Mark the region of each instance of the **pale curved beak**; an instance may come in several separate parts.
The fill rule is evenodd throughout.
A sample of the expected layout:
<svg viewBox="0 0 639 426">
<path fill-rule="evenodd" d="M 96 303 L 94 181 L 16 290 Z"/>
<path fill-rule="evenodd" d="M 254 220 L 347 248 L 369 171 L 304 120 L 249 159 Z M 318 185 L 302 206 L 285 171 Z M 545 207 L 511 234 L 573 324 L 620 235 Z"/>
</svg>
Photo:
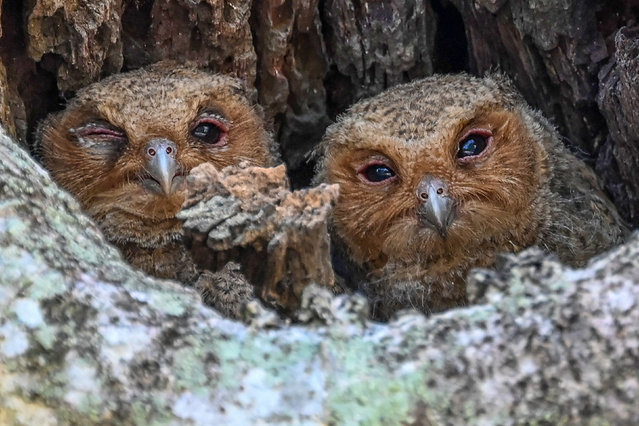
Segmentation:
<svg viewBox="0 0 639 426">
<path fill-rule="evenodd" d="M 158 139 L 152 139 L 145 148 L 145 155 L 147 162 L 146 169 L 154 180 L 159 184 L 162 191 L 166 196 L 172 193 L 173 180 L 179 168 L 179 165 L 176 159 L 177 151 L 177 147 L 174 142 L 163 138 Z"/>
<path fill-rule="evenodd" d="M 456 216 L 456 201 L 448 195 L 448 185 L 444 180 L 428 175 L 422 179 L 417 188 L 417 197 L 420 202 L 417 214 L 420 223 L 425 226 L 438 232 L 442 238 L 446 238 L 449 229 Z"/>
</svg>

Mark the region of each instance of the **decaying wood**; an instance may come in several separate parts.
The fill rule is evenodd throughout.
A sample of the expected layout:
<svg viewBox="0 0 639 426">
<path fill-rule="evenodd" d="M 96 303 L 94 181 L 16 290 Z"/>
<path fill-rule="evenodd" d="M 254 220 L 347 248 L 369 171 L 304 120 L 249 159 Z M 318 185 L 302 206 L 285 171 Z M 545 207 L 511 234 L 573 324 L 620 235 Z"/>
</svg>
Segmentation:
<svg viewBox="0 0 639 426">
<path fill-rule="evenodd" d="M 339 0 L 328 0 L 324 6 L 324 24 L 326 28 L 326 41 L 332 68 L 327 83 L 331 102 L 339 113 L 360 98 L 374 95 L 393 85 L 429 75 L 433 73 L 433 63 L 436 17 L 429 2 L 413 0 L 371 1 L 355 2 Z"/>
<path fill-rule="evenodd" d="M 267 117 L 273 120 L 279 135 L 281 151 L 290 169 L 301 169 L 308 180 L 313 168 L 306 165 L 307 155 L 315 146 L 329 123 L 324 82 L 328 66 L 318 7 L 319 0 L 265 0 L 254 2 L 251 20 L 258 59 L 257 71 L 258 77 L 257 85 L 260 103 L 265 108 Z"/>
<path fill-rule="evenodd" d="M 26 22 L 26 33 L 29 58 L 39 63 L 45 54 L 53 54 L 61 59 L 57 68 L 57 80 L 59 89 L 63 91 L 77 89 L 97 80 L 101 76 L 110 74 L 120 71 L 123 62 L 121 34 L 120 30 L 123 7 L 122 0 L 110 0 L 97 3 L 74 0 L 63 2 L 55 0 L 39 0 L 34 3 L 28 14 Z"/>
<path fill-rule="evenodd" d="M 0 123 L 6 123 L 8 133 L 15 137 L 17 134 L 15 126 L 15 120 L 13 117 L 12 108 L 10 104 L 9 84 L 8 83 L 6 69 L 0 62 Z"/>
<path fill-rule="evenodd" d="M 415 313 L 403 313 L 387 325 L 368 322 L 361 299 L 333 296 L 326 288 L 309 286 L 303 298 L 303 326 L 276 325 L 271 318 L 256 318 L 252 327 L 229 321 L 202 305 L 196 292 L 177 283 L 147 277 L 129 267 L 70 196 L 58 189 L 46 173 L 15 143 L 0 132 L 0 314 L 0 424 L 197 424 L 344 424 L 354 422 L 373 424 L 636 424 L 639 420 L 639 352 L 636 345 L 639 340 L 639 233 L 626 244 L 594 260 L 582 271 L 568 268 L 534 250 L 507 257 L 497 271 L 474 273 L 471 286 L 477 304 L 427 318 Z"/>
<path fill-rule="evenodd" d="M 290 192 L 284 165 L 273 168 L 250 167 L 246 166 L 230 167 L 218 172 L 211 164 L 204 164 L 194 169 L 187 178 L 188 195 L 182 211 L 177 216 L 184 221 L 185 241 L 199 267 L 217 272 L 230 261 L 240 263 L 243 273 L 257 288 L 256 294 L 279 308 L 291 312 L 299 306 L 303 289 L 311 283 L 332 287 L 335 281 L 330 259 L 330 249 L 327 228 L 327 217 L 338 195 L 338 185 L 321 185 L 315 188 Z"/>
<path fill-rule="evenodd" d="M 249 23 L 251 1 L 242 0 L 221 1 L 217 0 L 190 1 L 168 0 L 170 1 L 126 0 L 122 32 L 125 40 L 124 55 L 127 67 L 136 68 L 164 59 L 178 60 L 219 72 L 233 74 L 245 80 L 248 86 L 254 86 L 256 71 L 256 56 L 252 43 L 251 31 Z"/>
</svg>

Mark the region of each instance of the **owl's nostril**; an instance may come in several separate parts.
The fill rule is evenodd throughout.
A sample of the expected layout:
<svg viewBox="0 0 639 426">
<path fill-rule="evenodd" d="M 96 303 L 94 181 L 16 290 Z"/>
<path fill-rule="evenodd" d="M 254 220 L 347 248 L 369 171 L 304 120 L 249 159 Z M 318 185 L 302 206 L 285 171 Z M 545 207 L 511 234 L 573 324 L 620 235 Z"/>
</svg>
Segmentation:
<svg viewBox="0 0 639 426">
<path fill-rule="evenodd" d="M 170 157 L 176 157 L 178 152 L 178 148 L 174 142 L 168 139 L 162 138 L 157 138 L 148 142 L 143 151 L 147 157 L 148 161 L 159 157 L 169 156 Z"/>
<path fill-rule="evenodd" d="M 415 194 L 419 201 L 420 202 L 428 202 L 435 198 L 448 196 L 449 186 L 447 182 L 442 179 L 432 176 L 426 174 L 417 186 Z"/>
</svg>

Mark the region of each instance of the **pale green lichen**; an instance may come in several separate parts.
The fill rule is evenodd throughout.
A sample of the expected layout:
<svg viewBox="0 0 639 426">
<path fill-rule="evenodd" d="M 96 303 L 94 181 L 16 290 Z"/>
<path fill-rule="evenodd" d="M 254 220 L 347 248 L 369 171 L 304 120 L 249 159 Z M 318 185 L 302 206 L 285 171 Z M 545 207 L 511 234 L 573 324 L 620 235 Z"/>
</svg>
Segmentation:
<svg viewBox="0 0 639 426">
<path fill-rule="evenodd" d="M 34 335 L 38 343 L 46 350 L 50 350 L 54 348 L 57 334 L 57 327 L 52 326 L 48 325 L 44 325 L 37 330 Z"/>
<path fill-rule="evenodd" d="M 0 218 L 0 231 L 7 232 L 10 236 L 14 238 L 19 237 L 25 232 L 26 232 L 28 228 L 24 221 L 17 217 L 14 218 L 10 217 Z"/>
<path fill-rule="evenodd" d="M 165 401 L 156 402 L 152 397 L 151 399 L 142 401 L 133 401 L 131 404 L 131 409 L 130 420 L 132 425 L 149 426 L 166 426 L 175 424 L 175 420 L 169 411 L 164 412 Z"/>
<path fill-rule="evenodd" d="M 40 326 L 44 323 L 44 319 L 38 303 L 36 301 L 29 299 L 22 298 L 14 301 L 13 304 L 13 310 L 17 317 L 18 321 L 19 321 L 29 328 L 36 328 Z"/>
<path fill-rule="evenodd" d="M 203 361 L 202 352 L 196 347 L 189 347 L 177 350 L 174 354 L 174 358 L 173 362 L 174 368 L 173 372 L 176 378 L 176 383 L 180 388 L 195 390 L 205 386 L 207 382 L 207 378 Z"/>
<path fill-rule="evenodd" d="M 35 300 L 40 300 L 49 299 L 62 294 L 68 290 L 67 284 L 63 276 L 60 272 L 50 269 L 46 269 L 33 277 L 33 282 L 26 290 L 26 295 Z"/>
<path fill-rule="evenodd" d="M 410 419 L 412 415 L 411 410 L 418 400 L 428 399 L 427 380 L 423 366 L 394 376 L 386 366 L 376 360 L 377 347 L 364 339 L 353 339 L 331 348 L 331 353 L 335 358 L 333 364 L 341 366 L 339 370 L 333 371 L 328 382 L 329 394 L 327 406 L 331 407 L 331 421 L 337 424 L 396 424 L 398 419 Z"/>
<path fill-rule="evenodd" d="M 9 247 L 0 249 L 0 270 L 2 270 L 0 277 L 0 282 L 4 288 L 23 289 L 32 282 L 33 278 L 36 277 L 41 268 L 40 264 L 31 254 L 16 247 Z M 9 300 L 0 300 L 1 303 Z"/>
<path fill-rule="evenodd" d="M 65 358 L 66 369 L 64 370 L 65 394 L 63 399 L 81 413 L 85 414 L 94 420 L 98 420 L 101 412 L 105 409 L 101 394 L 103 386 L 100 376 L 97 369 L 96 361 L 81 357 L 76 352 L 69 352 Z"/>
<path fill-rule="evenodd" d="M 193 300 L 187 297 L 183 294 L 172 293 L 168 292 L 150 291 L 150 294 L 148 302 L 151 307 L 168 315 L 179 316 L 183 315 L 190 306 L 192 306 Z"/>
<path fill-rule="evenodd" d="M 238 370 L 246 366 L 257 365 L 269 373 L 265 385 L 273 386 L 290 379 L 290 361 L 293 357 L 299 362 L 309 362 L 319 354 L 319 341 L 298 339 L 297 328 L 291 328 L 285 336 L 280 335 L 278 341 L 267 338 L 255 339 L 255 336 L 238 336 L 231 339 L 219 339 L 212 343 L 212 352 L 216 354 L 220 363 L 219 382 L 221 387 L 231 389 L 238 386 L 237 376 Z"/>
</svg>

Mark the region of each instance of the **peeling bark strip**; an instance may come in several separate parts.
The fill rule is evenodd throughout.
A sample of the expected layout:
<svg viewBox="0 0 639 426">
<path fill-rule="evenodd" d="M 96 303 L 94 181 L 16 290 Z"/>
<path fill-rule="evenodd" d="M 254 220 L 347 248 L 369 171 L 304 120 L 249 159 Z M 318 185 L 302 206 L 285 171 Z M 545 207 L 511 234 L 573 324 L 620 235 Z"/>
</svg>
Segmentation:
<svg viewBox="0 0 639 426">
<path fill-rule="evenodd" d="M 639 350 L 639 285 L 639 233 L 630 242 L 591 262 L 585 270 L 571 270 L 533 250 L 507 257 L 498 272 L 476 272 L 470 288 L 479 304 L 428 318 L 408 313 L 385 325 L 371 323 L 362 318 L 362 303 L 355 298 L 334 298 L 325 289 L 308 287 L 301 315 L 310 325 L 270 329 L 252 328 L 224 319 L 201 304 L 196 293 L 175 283 L 147 277 L 127 266 L 69 195 L 59 190 L 44 171 L 3 133 L 0 137 L 0 291 L 0 422 L 4 424 L 115 424 L 186 423 L 199 425 L 267 422 L 292 423 L 411 423 L 424 424 L 639 423 Z"/>
<path fill-rule="evenodd" d="M 273 168 L 248 167 L 244 166 L 226 168 L 219 173 L 212 165 L 206 163 L 192 170 L 188 178 L 188 192 L 184 210 L 178 214 L 178 218 L 185 221 L 184 226 L 186 243 L 199 267 L 215 271 L 221 270 L 230 260 L 242 265 L 242 271 L 257 288 L 257 293 L 261 298 L 290 313 L 299 307 L 303 289 L 310 283 L 333 286 L 334 276 L 331 264 L 327 217 L 338 195 L 338 186 L 323 184 L 316 188 L 292 192 L 288 190 L 288 181 L 284 165 Z"/>
</svg>

